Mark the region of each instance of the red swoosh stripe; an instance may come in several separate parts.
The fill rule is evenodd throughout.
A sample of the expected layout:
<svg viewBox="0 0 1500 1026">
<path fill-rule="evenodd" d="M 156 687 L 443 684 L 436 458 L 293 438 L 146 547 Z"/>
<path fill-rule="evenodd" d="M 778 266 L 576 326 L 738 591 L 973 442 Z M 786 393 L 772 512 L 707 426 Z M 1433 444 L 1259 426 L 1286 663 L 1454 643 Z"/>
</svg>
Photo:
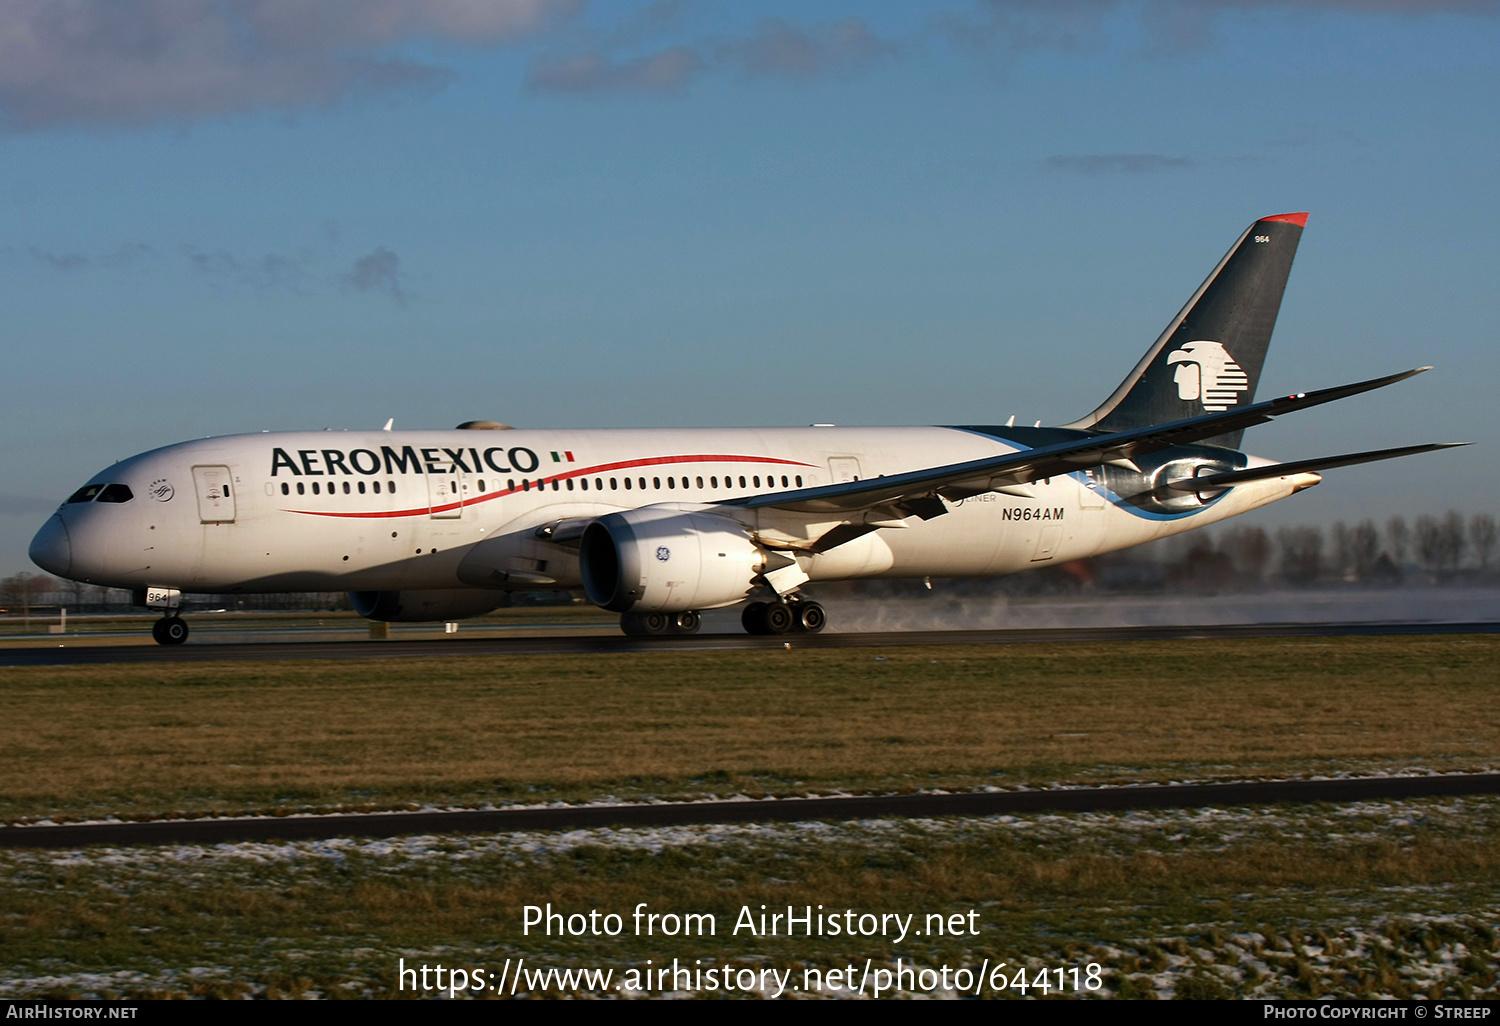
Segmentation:
<svg viewBox="0 0 1500 1026">
<path fill-rule="evenodd" d="M 811 467 L 816 465 L 803 462 L 776 458 L 741 455 L 679 455 L 615 462 L 539 477 L 543 483 L 643 467 L 707 462 L 772 464 Z M 524 491 L 518 487 L 480 494 L 471 499 L 439 506 L 393 511 L 347 512 L 290 509 L 282 511 L 304 515 L 340 518 L 395 518 L 429 515 L 465 506 L 472 506 Z M 526 483 L 535 479 L 525 476 Z"/>
</svg>

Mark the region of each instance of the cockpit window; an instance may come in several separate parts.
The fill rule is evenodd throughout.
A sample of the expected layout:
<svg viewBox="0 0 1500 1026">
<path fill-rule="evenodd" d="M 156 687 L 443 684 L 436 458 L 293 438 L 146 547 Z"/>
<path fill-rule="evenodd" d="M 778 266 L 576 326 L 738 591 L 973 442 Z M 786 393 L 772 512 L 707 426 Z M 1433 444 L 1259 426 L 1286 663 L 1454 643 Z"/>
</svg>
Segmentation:
<svg viewBox="0 0 1500 1026">
<path fill-rule="evenodd" d="M 67 503 L 82 503 L 92 501 L 96 496 L 105 486 L 100 484 L 90 484 L 79 489 L 68 498 Z"/>
<path fill-rule="evenodd" d="M 129 487 L 123 484 L 114 483 L 106 485 L 98 496 L 97 501 L 101 502 L 122 503 L 130 501 L 134 496 Z"/>
</svg>

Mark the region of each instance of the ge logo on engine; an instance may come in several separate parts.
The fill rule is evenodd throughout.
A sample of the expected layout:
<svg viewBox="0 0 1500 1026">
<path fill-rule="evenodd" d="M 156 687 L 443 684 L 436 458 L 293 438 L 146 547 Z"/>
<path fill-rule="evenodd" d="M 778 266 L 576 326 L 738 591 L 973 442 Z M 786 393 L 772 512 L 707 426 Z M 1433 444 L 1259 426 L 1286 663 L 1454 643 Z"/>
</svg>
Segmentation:
<svg viewBox="0 0 1500 1026">
<path fill-rule="evenodd" d="M 670 556 L 670 549 L 664 546 L 656 548 L 656 558 L 660 561 L 665 562 L 669 560 Z"/>
</svg>

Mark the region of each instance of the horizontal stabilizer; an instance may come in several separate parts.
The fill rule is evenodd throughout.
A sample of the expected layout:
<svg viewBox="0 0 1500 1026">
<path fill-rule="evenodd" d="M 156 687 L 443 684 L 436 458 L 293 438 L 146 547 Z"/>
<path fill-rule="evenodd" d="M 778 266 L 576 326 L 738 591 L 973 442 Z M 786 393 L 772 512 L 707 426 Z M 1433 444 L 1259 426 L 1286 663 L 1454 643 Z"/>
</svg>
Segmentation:
<svg viewBox="0 0 1500 1026">
<path fill-rule="evenodd" d="M 1276 478 L 1372 462 L 1471 444 L 1466 442 L 1424 444 L 1313 459 L 1272 465 L 1173 481 L 1165 486 L 1171 490 L 1189 492 L 1224 489 L 1254 481 Z"/>
<path fill-rule="evenodd" d="M 977 494 L 1010 485 L 1024 485 L 1041 479 L 1202 440 L 1273 420 L 1279 416 L 1387 386 L 1432 368 L 1426 367 L 1348 385 L 1285 396 L 1248 406 L 1130 430 L 1089 435 L 1060 442 L 971 461 L 886 476 L 726 500 L 720 505 L 750 509 L 773 508 L 800 513 L 846 515 L 849 511 L 900 503 L 923 496 Z"/>
</svg>

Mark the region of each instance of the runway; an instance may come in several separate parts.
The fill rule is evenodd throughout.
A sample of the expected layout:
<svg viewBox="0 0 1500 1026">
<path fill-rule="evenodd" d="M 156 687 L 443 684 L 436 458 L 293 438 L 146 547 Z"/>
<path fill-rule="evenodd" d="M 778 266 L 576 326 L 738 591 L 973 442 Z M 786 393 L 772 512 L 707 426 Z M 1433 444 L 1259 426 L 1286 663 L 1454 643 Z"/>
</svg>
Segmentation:
<svg viewBox="0 0 1500 1026">
<path fill-rule="evenodd" d="M 0 648 L 0 667 L 80 665 L 84 664 L 414 658 L 442 656 L 485 656 L 751 650 L 1019 644 L 1295 637 L 1394 636 L 1500 633 L 1500 621 L 1473 622 L 1281 623 L 1225 625 L 1100 627 L 805 634 L 768 637 L 739 634 L 712 634 L 650 638 L 583 636 L 413 639 L 203 644 L 188 643 L 177 647 L 149 645 L 69 645 Z"/>
<path fill-rule="evenodd" d="M 647 827 L 703 824 L 948 816 L 984 816 L 1038 813 L 1407 799 L 1420 797 L 1500 794 L 1500 773 L 1188 785 L 1141 786 L 768 800 L 585 806 L 556 808 L 275 817 L 35 826 L 0 828 L 0 848 L 68 848 L 95 845 L 211 844 L 279 840 L 319 840 L 343 837 L 557 830 L 617 826 Z"/>
</svg>

